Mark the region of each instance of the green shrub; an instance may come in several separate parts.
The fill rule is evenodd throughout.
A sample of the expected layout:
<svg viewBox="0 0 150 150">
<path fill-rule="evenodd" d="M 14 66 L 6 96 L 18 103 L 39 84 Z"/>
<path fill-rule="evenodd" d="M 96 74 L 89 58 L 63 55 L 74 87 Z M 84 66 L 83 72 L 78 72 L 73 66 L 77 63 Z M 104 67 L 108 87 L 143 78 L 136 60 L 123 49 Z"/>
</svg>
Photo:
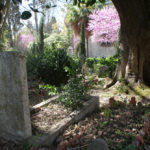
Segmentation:
<svg viewBox="0 0 150 150">
<path fill-rule="evenodd" d="M 124 148 L 122 149 L 125 150 L 137 150 L 136 146 L 132 144 L 128 145 Z"/>
<path fill-rule="evenodd" d="M 86 55 L 85 41 L 85 25 L 83 19 L 82 21 L 80 35 L 80 40 L 79 53 L 80 60 L 81 66 L 81 68 L 84 63 L 85 63 Z"/>
<path fill-rule="evenodd" d="M 71 78 L 75 77 L 79 74 L 81 73 L 80 60 L 78 58 L 74 58 L 72 59 L 71 57 L 70 66 L 72 67 L 67 67 L 66 65 L 65 70 L 68 74 L 69 78 Z"/>
<path fill-rule="evenodd" d="M 100 64 L 108 66 L 110 69 L 109 71 L 112 73 L 115 71 L 117 62 L 118 62 L 118 58 L 112 57 L 108 57 L 106 58 L 101 58 L 100 60 Z"/>
<path fill-rule="evenodd" d="M 100 66 L 107 66 L 109 67 L 108 71 L 103 75 L 99 77 L 112 77 L 114 74 L 118 60 L 118 58 L 114 57 L 110 57 L 104 58 L 104 57 L 102 58 L 88 58 L 86 59 L 86 63 L 87 67 L 91 68 L 94 72 L 98 73 Z"/>
<path fill-rule="evenodd" d="M 83 77 L 81 76 L 82 77 L 77 77 L 71 78 L 68 80 L 68 84 L 65 85 L 63 89 L 63 93 L 61 97 L 57 100 L 61 103 L 67 107 L 71 107 L 73 110 L 79 108 L 81 106 L 82 106 L 85 94 L 86 94 L 87 89 L 86 89 L 84 84 L 83 81 Z"/>
<path fill-rule="evenodd" d="M 87 58 L 86 61 L 87 68 L 88 67 L 92 69 L 94 69 L 94 64 L 97 64 L 99 59 L 101 58 Z"/>
<path fill-rule="evenodd" d="M 38 77 L 38 67 L 40 64 L 40 59 L 42 59 L 42 56 L 40 56 L 40 52 L 39 54 L 38 49 L 35 48 L 37 47 L 35 47 L 34 46 L 32 50 L 27 52 L 26 56 L 26 60 L 27 72 L 28 80 L 36 80 Z"/>
<path fill-rule="evenodd" d="M 29 79 L 33 79 L 37 78 L 41 80 L 43 82 L 47 84 L 56 85 L 58 86 L 64 83 L 66 83 L 69 77 L 69 71 L 68 73 L 65 69 L 66 67 L 70 69 L 70 73 L 72 69 L 73 70 L 76 71 L 76 69 L 78 66 L 74 60 L 70 57 L 64 49 L 59 49 L 54 46 L 56 45 L 52 45 L 50 46 L 45 48 L 43 54 L 40 53 L 38 49 L 38 47 L 34 47 L 27 55 L 27 69 L 28 77 Z"/>
<path fill-rule="evenodd" d="M 46 91 L 48 94 L 49 95 L 53 95 L 51 96 L 58 95 L 59 94 L 58 89 L 57 87 L 47 84 L 46 85 L 42 84 L 43 85 L 39 85 L 39 88 Z"/>
<path fill-rule="evenodd" d="M 71 59 L 70 58 L 67 54 L 65 50 L 61 49 L 49 49 L 45 50 L 43 58 L 40 60 L 40 64 L 37 69 L 38 71 L 38 75 L 43 82 L 48 83 L 54 85 L 60 85 L 62 83 L 66 83 L 68 79 L 67 72 L 66 73 L 64 68 L 66 67 L 66 66 L 70 68 L 71 67 L 70 62 Z"/>
<path fill-rule="evenodd" d="M 68 38 L 67 40 L 68 37 L 60 33 L 54 33 L 52 34 L 48 37 L 45 39 L 44 38 L 44 42 L 47 48 L 47 46 L 51 46 L 53 43 L 57 49 L 58 48 L 67 49 L 69 47 Z"/>
</svg>

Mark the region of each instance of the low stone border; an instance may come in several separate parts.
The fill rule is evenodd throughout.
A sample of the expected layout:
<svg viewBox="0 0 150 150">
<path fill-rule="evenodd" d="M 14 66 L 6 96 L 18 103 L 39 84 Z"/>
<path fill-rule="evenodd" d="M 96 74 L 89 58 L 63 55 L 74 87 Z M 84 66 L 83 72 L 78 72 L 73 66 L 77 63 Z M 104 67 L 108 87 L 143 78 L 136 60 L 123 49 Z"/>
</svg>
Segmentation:
<svg viewBox="0 0 150 150">
<path fill-rule="evenodd" d="M 74 123 L 78 122 L 85 117 L 87 116 L 85 115 L 92 113 L 94 111 L 98 110 L 99 108 L 99 97 L 95 96 L 97 97 L 91 97 L 89 101 L 85 102 L 83 106 L 80 110 L 72 112 L 68 117 L 62 120 L 55 125 L 52 126 L 50 132 L 48 134 L 44 134 L 40 137 L 39 138 L 35 136 L 32 136 L 32 137 L 28 139 L 28 144 L 32 145 L 32 150 L 36 150 L 38 148 L 42 146 L 46 146 L 50 147 L 53 143 L 59 134 L 69 126 Z"/>
<path fill-rule="evenodd" d="M 33 111 L 35 111 L 41 108 L 42 107 L 43 107 L 53 101 L 59 98 L 61 96 L 59 95 L 60 96 L 55 96 L 51 98 L 40 103 L 30 108 L 31 113 Z"/>
</svg>

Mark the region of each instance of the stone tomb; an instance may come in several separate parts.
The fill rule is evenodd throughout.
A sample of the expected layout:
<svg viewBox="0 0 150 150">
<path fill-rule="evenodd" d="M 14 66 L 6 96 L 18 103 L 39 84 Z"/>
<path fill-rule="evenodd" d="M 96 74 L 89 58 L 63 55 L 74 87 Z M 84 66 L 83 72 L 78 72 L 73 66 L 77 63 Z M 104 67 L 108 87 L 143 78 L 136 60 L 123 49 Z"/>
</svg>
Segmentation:
<svg viewBox="0 0 150 150">
<path fill-rule="evenodd" d="M 27 84 L 26 65 L 26 61 L 25 56 L 22 55 L 18 52 L 1 52 L 0 55 L 0 137 L 4 137 L 4 138 L 12 140 L 19 139 L 24 139 L 31 136 L 31 128 L 30 113 L 29 108 L 28 89 Z"/>
</svg>

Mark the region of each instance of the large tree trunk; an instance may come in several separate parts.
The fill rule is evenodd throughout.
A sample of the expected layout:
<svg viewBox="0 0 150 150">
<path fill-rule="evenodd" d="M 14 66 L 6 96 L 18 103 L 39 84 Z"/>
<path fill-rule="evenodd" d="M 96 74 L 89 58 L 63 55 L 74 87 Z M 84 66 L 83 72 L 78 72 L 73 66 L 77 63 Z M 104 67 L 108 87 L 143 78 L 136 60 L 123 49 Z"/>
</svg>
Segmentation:
<svg viewBox="0 0 150 150">
<path fill-rule="evenodd" d="M 144 81 L 148 84 L 150 84 L 150 73 L 149 69 L 150 63 L 150 33 L 150 27 L 149 23 L 150 17 L 150 1 L 148 0 L 112 0 L 119 14 L 121 23 L 121 46 L 120 44 L 121 52 L 121 58 L 117 67 L 116 72 L 114 79 L 114 81 L 117 81 L 120 77 L 124 77 L 127 80 L 132 83 L 142 82 Z"/>
</svg>

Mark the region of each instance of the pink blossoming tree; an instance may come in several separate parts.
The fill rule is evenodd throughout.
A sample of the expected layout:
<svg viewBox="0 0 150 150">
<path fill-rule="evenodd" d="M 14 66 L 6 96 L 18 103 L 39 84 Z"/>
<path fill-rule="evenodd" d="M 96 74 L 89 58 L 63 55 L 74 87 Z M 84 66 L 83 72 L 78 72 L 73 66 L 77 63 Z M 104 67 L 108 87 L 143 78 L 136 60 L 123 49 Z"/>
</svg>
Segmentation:
<svg viewBox="0 0 150 150">
<path fill-rule="evenodd" d="M 93 42 L 108 43 L 112 43 L 116 42 L 118 38 L 118 34 L 120 26 L 120 22 L 118 14 L 115 8 L 111 7 L 104 7 L 104 8 L 100 10 L 96 10 L 90 15 L 89 16 L 89 23 L 88 30 L 92 32 L 92 40 Z"/>
</svg>

